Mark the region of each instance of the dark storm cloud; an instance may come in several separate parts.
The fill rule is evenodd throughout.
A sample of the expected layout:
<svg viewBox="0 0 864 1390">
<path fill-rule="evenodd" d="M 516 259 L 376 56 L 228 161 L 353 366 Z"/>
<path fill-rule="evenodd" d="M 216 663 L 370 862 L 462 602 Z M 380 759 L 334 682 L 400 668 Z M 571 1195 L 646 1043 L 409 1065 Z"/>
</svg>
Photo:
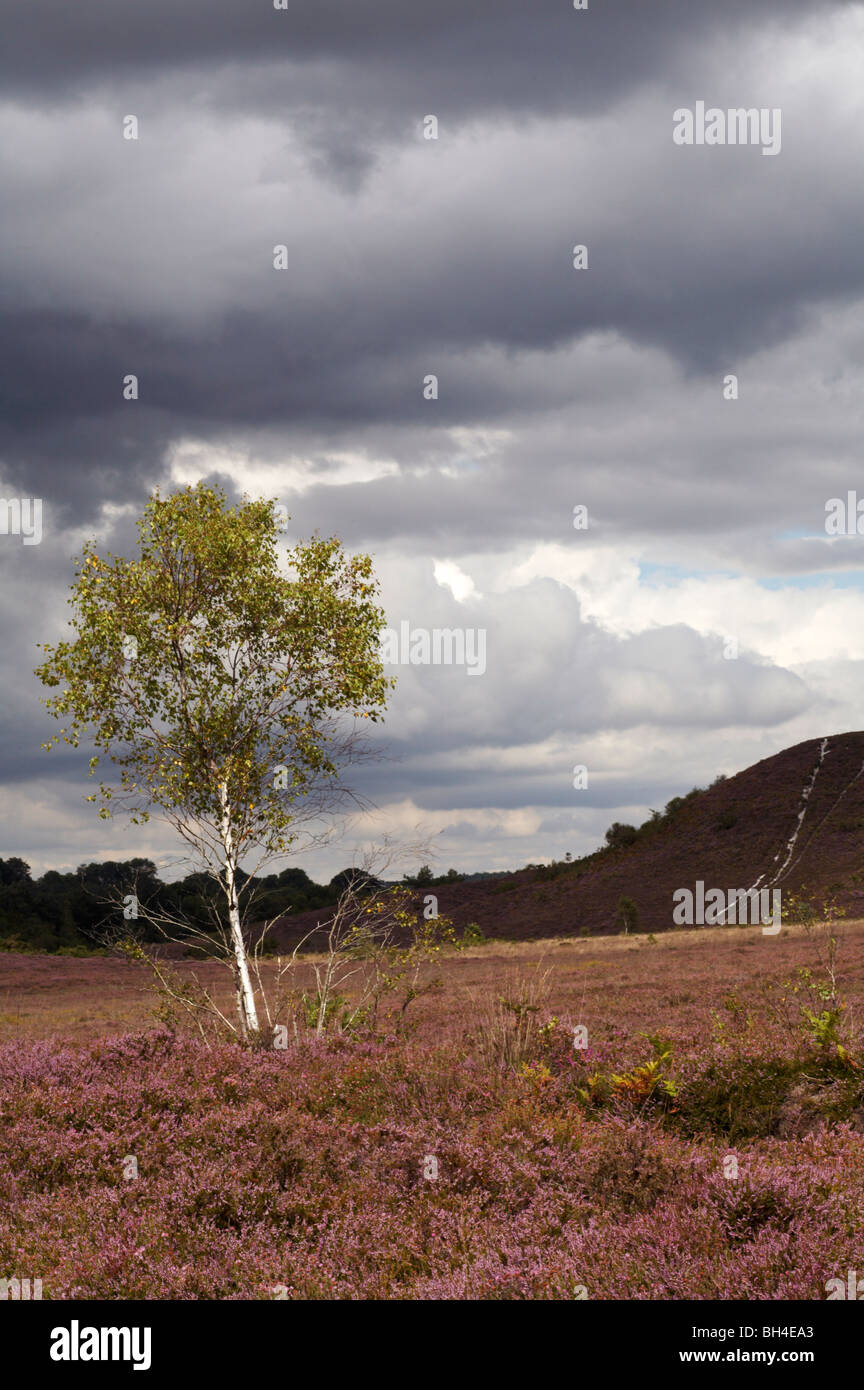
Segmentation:
<svg viewBox="0 0 864 1390">
<path fill-rule="evenodd" d="M 274 232 L 266 217 L 246 237 L 242 253 L 221 251 L 216 259 L 225 276 L 242 277 L 228 289 L 214 273 L 199 280 L 206 318 L 191 322 L 183 304 L 190 293 L 182 262 L 136 266 L 134 251 L 113 312 L 69 308 L 63 299 L 82 299 L 76 264 L 87 251 L 59 235 L 50 249 L 59 265 L 54 309 L 25 304 L 35 284 L 18 270 L 19 243 L 4 252 L 10 288 L 2 317 L 0 450 L 14 481 L 54 479 L 59 499 L 135 497 L 159 475 L 166 446 L 177 436 L 272 428 L 301 437 L 316 429 L 346 436 L 380 425 L 424 431 L 471 422 L 513 424 L 570 406 L 590 407 L 599 390 L 611 395 L 601 364 L 579 363 L 578 374 L 552 353 L 604 332 L 674 354 L 686 392 L 697 392 L 709 374 L 746 366 L 748 355 L 805 327 L 810 307 L 864 291 L 864 200 L 836 165 L 820 172 L 793 162 L 778 173 L 734 163 L 741 150 L 711 151 L 712 166 L 680 162 L 669 141 L 656 165 L 666 180 L 662 196 L 622 192 L 627 217 L 611 217 L 591 187 L 578 219 L 566 201 L 537 172 L 514 167 L 511 183 L 467 194 L 436 221 L 434 192 L 427 196 L 429 211 L 394 234 L 370 221 L 364 236 L 381 235 L 383 250 L 357 258 L 348 271 L 331 257 L 350 252 L 351 229 L 336 246 L 319 247 L 314 235 L 291 223 L 293 273 L 286 291 L 266 262 Z M 801 276 L 802 247 L 818 238 L 829 211 L 835 226 L 830 254 L 810 258 Z M 591 247 L 591 270 L 577 277 L 568 260 L 576 222 Z M 793 220 L 788 203 L 803 172 L 823 186 Z M 104 243 L 125 245 L 119 197 L 102 225 Z M 122 376 L 133 369 L 141 381 L 141 399 L 132 406 L 121 401 Z M 533 198 L 544 211 L 513 235 L 508 224 Z M 421 382 L 434 370 L 441 390 L 434 406 L 422 399 Z M 372 193 L 390 199 L 399 189 L 385 179 Z M 202 225 L 199 235 L 217 243 L 224 228 Z M 533 371 L 523 360 L 532 353 L 549 354 Z M 712 518 L 720 526 L 735 513 L 713 507 Z M 695 200 L 685 223 L 676 209 Z M 165 310 L 143 311 L 150 297 Z M 230 221 L 231 189 L 222 198 Z M 176 302 L 164 287 L 177 281 Z M 554 448 L 545 471 L 552 482 Z M 56 209 L 60 226 L 69 206 Z M 399 462 L 412 467 L 410 449 Z"/>
<path fill-rule="evenodd" d="M 729 148 L 696 162 L 669 141 L 671 98 L 653 112 L 656 128 L 644 151 L 655 178 L 640 185 L 632 149 L 645 135 L 623 123 L 606 133 L 607 149 L 574 145 L 573 187 L 562 190 L 573 132 L 551 124 L 537 148 L 515 142 L 508 167 L 508 127 L 523 95 L 533 94 L 537 110 L 605 110 L 643 72 L 657 82 L 685 51 L 705 57 L 708 31 L 753 24 L 784 14 L 813 18 L 813 6 L 607 5 L 579 15 L 562 6 L 315 6 L 241 11 L 233 2 L 201 9 L 39 7 L 41 38 L 32 36 L 30 7 L 9 17 L 16 81 L 39 73 L 55 99 L 66 81 L 153 81 L 151 121 L 160 113 L 169 129 L 136 190 L 129 185 L 127 151 L 85 127 L 80 138 L 90 151 L 75 186 L 59 187 L 54 205 L 33 183 L 24 145 L 8 185 L 21 220 L 5 249 L 0 446 L 6 477 L 24 489 L 47 493 L 76 520 L 108 501 L 138 501 L 164 473 L 166 449 L 184 434 L 213 439 L 269 429 L 303 445 L 317 432 L 335 444 L 386 429 L 402 431 L 401 469 L 423 465 L 433 430 L 470 422 L 528 426 L 550 412 L 590 405 L 603 373 L 575 377 L 552 355 L 594 333 L 673 353 L 688 388 L 803 327 L 809 307 L 864 290 L 864 202 L 835 162 L 795 156 L 805 112 L 789 112 L 783 161 L 749 160 Z M 292 267 L 288 290 L 265 268 L 275 236 L 273 213 L 250 214 L 228 181 L 198 223 L 173 225 L 176 192 L 162 185 L 203 90 L 214 107 L 245 80 L 269 116 L 281 108 L 262 98 L 257 57 L 273 60 L 273 25 L 292 25 L 291 64 L 308 67 L 309 101 L 286 100 L 303 138 L 322 154 L 330 127 L 386 144 L 380 115 L 354 119 L 352 92 L 336 69 L 389 100 L 377 66 L 410 89 L 419 64 L 433 89 L 438 80 L 464 87 L 464 102 L 482 114 L 498 57 L 508 64 L 507 119 L 486 133 L 502 140 L 492 176 L 483 144 L 451 166 L 446 151 L 414 147 L 431 159 L 415 218 L 405 214 L 399 173 L 385 162 L 368 182 L 362 206 L 349 196 L 316 206 L 316 190 L 287 224 Z M 508 516 L 541 537 L 562 513 L 564 449 L 554 444 L 544 455 L 545 490 L 527 520 L 519 491 L 525 462 L 514 449 L 484 466 L 496 493 L 476 477 L 444 492 L 421 481 L 372 484 L 326 499 L 351 522 L 368 512 L 372 538 L 396 534 L 387 519 L 399 506 L 405 527 L 460 532 L 481 503 L 489 535 L 508 536 Z M 589 461 L 585 500 L 626 528 L 628 498 L 638 502 L 640 520 L 675 531 L 675 501 L 627 490 L 623 505 L 592 489 Z M 157 85 L 159 70 L 194 61 L 209 65 L 193 107 L 161 108 L 179 89 Z M 89 304 L 80 279 L 119 247 L 128 248 L 128 273 L 112 265 L 113 297 Z M 99 255 L 81 241 L 76 185 L 99 202 Z M 741 519 L 733 496 L 714 503 L 708 523 L 717 528 Z M 577 277 L 569 262 L 576 235 L 591 245 L 591 271 Z M 831 217 L 832 254 L 800 260 Z M 186 205 L 193 208 L 214 177 L 191 168 Z M 141 379 L 141 399 L 132 406 L 120 400 L 122 376 L 131 370 Z M 822 182 L 806 205 L 789 214 L 803 173 Z M 434 407 L 422 400 L 421 381 L 434 370 L 442 386 Z M 267 176 L 291 190 L 295 167 L 277 162 Z M 22 249 L 35 231 L 43 258 L 21 268 Z M 250 145 L 246 193 L 264 180 Z M 132 240 L 125 210 L 132 196 L 143 218 Z M 197 243 L 215 247 L 212 263 L 195 270 Z M 547 354 L 541 370 L 521 371 L 519 356 Z M 156 236 L 164 238 L 166 256 L 139 256 Z M 327 469 L 326 445 L 312 450 L 311 471 Z M 628 472 L 627 447 L 603 464 Z M 55 266 L 51 296 L 41 286 L 42 266 Z M 684 439 L 672 469 L 691 466 Z M 385 209 L 395 201 L 401 220 L 390 230 Z M 64 79 L 52 70 L 55 51 L 63 53 Z M 339 229 L 322 244 L 318 226 Z"/>
<path fill-rule="evenodd" d="M 366 91 L 368 104 L 424 105 L 430 97 L 462 115 L 487 109 L 566 110 L 603 107 L 634 83 L 663 71 L 685 45 L 705 40 L 716 28 L 728 32 L 740 24 L 843 8 L 841 4 L 815 0 L 724 0 L 723 4 L 695 4 L 690 0 L 591 0 L 589 10 L 578 14 L 563 0 L 433 0 L 365 0 L 291 0 L 285 11 L 275 11 L 271 3 L 239 4 L 234 0 L 98 0 L 71 5 L 62 0 L 9 0 L 4 9 L 4 40 L 0 76 L 10 91 L 49 92 L 51 96 L 98 81 L 185 67 L 205 68 L 280 60 L 314 72 L 320 89 L 343 90 L 346 71 Z"/>
<path fill-rule="evenodd" d="M 63 270 L 55 311 L 28 302 L 28 276 L 16 274 L 18 244 L 7 252 L 0 447 L 9 477 L 48 489 L 80 515 L 89 502 L 137 498 L 160 473 L 166 446 L 179 435 L 271 426 L 299 432 L 325 427 L 337 435 L 383 422 L 426 430 L 430 414 L 418 384 L 433 369 L 442 375 L 435 424 L 515 419 L 578 400 L 581 384 L 549 372 L 544 381 L 470 358 L 489 343 L 507 352 L 547 352 L 593 332 L 612 331 L 675 353 L 687 372 L 709 372 L 798 328 L 806 305 L 863 289 L 864 207 L 856 192 L 830 186 L 793 220 L 787 212 L 796 174 L 743 166 L 730 149 L 696 165 L 671 148 L 664 118 L 658 196 L 647 208 L 641 190 L 625 218 L 609 215 L 602 184 L 563 199 L 540 175 L 514 165 L 512 185 L 448 207 L 446 223 L 423 217 L 337 288 L 279 307 L 272 294 L 250 285 L 220 294 L 218 277 L 201 277 L 200 298 L 217 294 L 211 323 L 190 325 L 169 308 L 156 323 L 119 289 L 113 312 L 64 307 Z M 53 103 L 69 85 L 151 79 L 189 63 L 208 69 L 196 94 L 214 102 L 246 80 L 251 100 L 273 114 L 281 108 L 262 94 L 259 60 L 272 66 L 279 25 L 291 30 L 283 61 L 304 72 L 309 91 L 299 100 L 282 72 L 286 110 L 297 112 L 300 134 L 323 151 L 331 125 L 352 171 L 351 131 L 362 126 L 346 76 L 370 95 L 369 140 L 383 139 L 376 103 L 418 111 L 418 91 L 440 94 L 461 113 L 532 107 L 539 113 L 604 110 L 644 76 L 655 82 L 687 53 L 710 51 L 709 34 L 741 31 L 742 50 L 760 22 L 833 13 L 843 6 L 800 4 L 599 4 L 579 15 L 561 3 L 328 4 L 244 7 L 221 4 L 12 4 L 7 15 L 5 55 L 7 91 L 47 89 Z M 831 255 L 817 258 L 800 274 L 800 250 L 833 198 L 836 229 Z M 326 280 L 323 251 L 291 245 L 299 279 Z M 592 272 L 576 278 L 568 262 L 575 224 L 592 247 Z M 131 410 L 119 400 L 121 376 L 132 369 L 142 379 L 141 401 Z M 539 214 L 515 236 L 506 232 L 516 207 L 534 202 Z M 104 245 L 124 237 L 109 221 L 123 208 L 120 193 L 100 229 Z M 250 262 L 267 243 L 263 221 L 247 240 Z M 128 277 L 146 301 L 147 274 L 132 262 Z M 157 181 L 153 182 L 153 215 L 164 223 Z M 149 274 L 171 282 L 172 267 L 158 264 Z M 28 213 L 45 221 L 43 198 Z M 393 196 L 384 170 L 379 192 Z M 63 260 L 64 241 L 49 250 Z M 66 281 L 75 285 L 74 257 Z"/>
</svg>

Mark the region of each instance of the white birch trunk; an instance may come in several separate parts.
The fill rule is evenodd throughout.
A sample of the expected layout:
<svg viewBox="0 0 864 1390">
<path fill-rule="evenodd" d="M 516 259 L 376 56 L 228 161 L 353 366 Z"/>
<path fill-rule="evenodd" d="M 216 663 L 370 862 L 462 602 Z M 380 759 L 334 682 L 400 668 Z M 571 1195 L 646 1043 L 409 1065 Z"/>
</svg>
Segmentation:
<svg viewBox="0 0 864 1390">
<path fill-rule="evenodd" d="M 220 786 L 220 797 L 222 812 L 221 833 L 225 854 L 224 862 L 231 938 L 236 964 L 236 976 L 237 1002 L 243 1040 L 259 1030 L 258 1017 L 245 944 L 241 928 L 236 886 L 236 855 L 230 821 L 227 787 L 223 782 Z"/>
</svg>

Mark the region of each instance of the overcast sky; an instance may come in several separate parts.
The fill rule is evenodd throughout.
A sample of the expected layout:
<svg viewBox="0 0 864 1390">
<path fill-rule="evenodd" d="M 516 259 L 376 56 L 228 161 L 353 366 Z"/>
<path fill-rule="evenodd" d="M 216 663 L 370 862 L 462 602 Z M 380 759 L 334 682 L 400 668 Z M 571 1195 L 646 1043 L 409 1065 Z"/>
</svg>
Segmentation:
<svg viewBox="0 0 864 1390">
<path fill-rule="evenodd" d="M 592 0 L 583 12 L 553 0 L 292 0 L 280 11 L 268 0 L 6 0 L 0 114 L 2 313 L 0 496 L 43 499 L 42 543 L 1 534 L 0 854 L 20 854 L 38 871 L 93 859 L 175 854 L 170 834 L 102 823 L 85 803 L 87 751 L 40 751 L 55 727 L 40 705 L 36 644 L 63 636 L 73 556 L 87 537 L 127 554 L 146 493 L 203 478 L 286 503 L 292 539 L 320 531 L 374 555 L 391 624 L 486 630 L 486 673 L 430 665 L 401 667 L 382 741 L 388 758 L 354 779 L 379 809 L 306 868 L 326 877 L 381 834 L 434 837 L 440 869 L 503 869 L 595 848 L 612 819 L 639 820 L 674 795 L 807 738 L 864 727 L 864 539 L 826 536 L 825 502 L 864 486 L 864 6 L 815 0 Z M 770 158 L 756 145 L 676 145 L 673 112 L 705 105 L 782 112 L 782 148 Z M 139 400 L 123 400 L 123 377 L 138 375 Z M 588 246 L 588 269 L 573 269 L 574 245 Z M 573 788 L 573 765 L 588 767 L 588 788 Z M 588 530 L 573 529 L 573 507 L 587 507 Z M 287 247 L 287 270 L 273 268 L 275 245 Z M 735 374 L 739 399 L 724 399 L 724 379 Z M 123 138 L 128 115 L 138 118 L 138 140 Z M 428 375 L 438 377 L 438 399 L 423 397 Z"/>
</svg>

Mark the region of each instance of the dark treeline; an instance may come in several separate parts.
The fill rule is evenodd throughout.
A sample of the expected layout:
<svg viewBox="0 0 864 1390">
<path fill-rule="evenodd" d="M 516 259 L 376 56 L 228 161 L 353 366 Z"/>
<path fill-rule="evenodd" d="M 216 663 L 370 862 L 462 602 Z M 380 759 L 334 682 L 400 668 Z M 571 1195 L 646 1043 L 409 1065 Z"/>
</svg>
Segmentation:
<svg viewBox="0 0 864 1390">
<path fill-rule="evenodd" d="M 73 873 L 50 870 L 34 880 L 29 865 L 20 857 L 0 858 L 0 949 L 79 953 L 99 948 L 124 933 L 122 898 L 131 893 L 150 913 L 165 913 L 201 929 L 213 924 L 213 906 L 223 913 L 218 887 L 205 873 L 193 874 L 169 884 L 160 881 L 154 862 L 143 858 L 80 865 Z M 302 868 L 292 867 L 257 880 L 249 916 L 255 921 L 270 921 L 285 913 L 321 909 L 334 905 L 349 882 L 358 874 L 356 869 L 342 869 L 325 886 L 314 882 Z M 426 865 L 415 875 L 405 875 L 404 883 L 419 886 L 457 881 L 462 877 L 453 870 L 436 879 Z M 158 929 L 148 925 L 144 914 L 126 925 L 142 941 L 161 939 Z M 240 882 L 248 882 L 248 876 L 239 871 Z"/>
<path fill-rule="evenodd" d="M 192 874 L 171 884 L 160 881 L 155 865 L 147 859 L 84 864 L 72 872 L 63 873 L 51 870 L 34 880 L 29 865 L 21 858 L 0 859 L 0 948 L 8 950 L 89 951 L 122 933 L 123 915 L 121 903 L 123 896 L 134 893 L 140 903 L 152 911 L 170 913 L 202 928 L 212 921 L 210 907 L 219 889 L 205 874 Z M 286 912 L 322 908 L 336 902 L 348 870 L 336 875 L 327 886 L 316 884 L 301 868 L 291 868 L 260 879 L 254 905 L 254 918 L 266 921 Z M 159 939 L 158 933 L 140 918 L 133 924 L 139 939 Z"/>
</svg>

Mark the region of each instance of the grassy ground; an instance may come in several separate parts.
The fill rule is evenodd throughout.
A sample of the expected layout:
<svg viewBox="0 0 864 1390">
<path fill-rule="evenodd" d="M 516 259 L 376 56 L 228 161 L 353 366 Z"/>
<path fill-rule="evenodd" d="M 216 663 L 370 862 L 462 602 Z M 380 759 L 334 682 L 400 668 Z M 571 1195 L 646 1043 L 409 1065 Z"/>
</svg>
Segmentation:
<svg viewBox="0 0 864 1390">
<path fill-rule="evenodd" d="M 779 979 L 799 966 L 817 963 L 818 951 L 803 927 L 791 925 L 775 937 L 763 936 L 759 927 L 684 930 L 659 935 L 652 940 L 646 935 L 553 939 L 534 942 L 492 942 L 449 955 L 430 972 L 442 977 L 442 989 L 411 1006 L 421 1036 L 431 1041 L 458 1033 L 481 1001 L 509 980 L 548 973 L 549 1007 L 588 1025 L 614 1020 L 622 1029 L 660 1026 L 687 1033 L 697 1029 L 708 1008 L 720 1008 L 727 993 L 737 988 L 754 993 L 762 979 Z M 71 1043 L 154 1026 L 154 1000 L 146 971 L 121 959 L 0 953 L 0 1040 L 54 1037 Z M 839 923 L 841 981 L 851 1014 L 864 1017 L 864 920 Z M 222 966 L 181 961 L 174 963 L 182 976 L 198 975 L 228 1012 L 232 1006 L 231 984 Z M 312 983 L 311 958 L 297 973 L 300 988 Z"/>
</svg>

